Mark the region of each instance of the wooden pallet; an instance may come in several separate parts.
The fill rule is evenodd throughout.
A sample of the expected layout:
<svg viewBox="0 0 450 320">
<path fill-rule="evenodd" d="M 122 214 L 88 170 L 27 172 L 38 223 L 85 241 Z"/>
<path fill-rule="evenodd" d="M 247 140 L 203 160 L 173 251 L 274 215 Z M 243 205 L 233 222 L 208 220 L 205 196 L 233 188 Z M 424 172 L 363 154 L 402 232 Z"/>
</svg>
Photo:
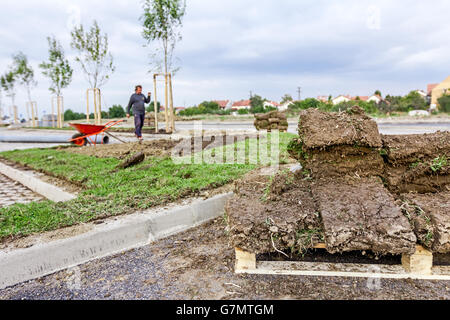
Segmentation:
<svg viewBox="0 0 450 320">
<path fill-rule="evenodd" d="M 450 266 L 433 266 L 433 253 L 418 245 L 416 251 L 413 255 L 402 255 L 402 265 L 363 264 L 347 263 L 304 262 L 264 261 L 256 261 L 256 254 L 235 248 L 236 258 L 235 273 L 242 274 L 283 275 L 342 277 L 378 278 L 393 279 L 409 279 L 436 280 L 450 280 Z M 316 249 L 326 249 L 326 245 L 322 243 L 314 247 Z"/>
</svg>

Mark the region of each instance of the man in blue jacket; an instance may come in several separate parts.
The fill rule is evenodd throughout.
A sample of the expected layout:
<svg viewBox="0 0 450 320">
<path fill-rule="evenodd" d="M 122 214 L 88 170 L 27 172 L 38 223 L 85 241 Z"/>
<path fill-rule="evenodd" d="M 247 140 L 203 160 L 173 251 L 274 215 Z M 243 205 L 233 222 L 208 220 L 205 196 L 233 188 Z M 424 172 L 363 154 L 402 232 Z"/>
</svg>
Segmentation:
<svg viewBox="0 0 450 320">
<path fill-rule="evenodd" d="M 145 104 L 149 104 L 151 100 L 151 92 L 148 92 L 148 96 L 146 98 L 142 93 L 142 85 L 137 85 L 135 89 L 135 93 L 130 97 L 129 103 L 127 107 L 127 118 L 130 118 L 130 109 L 132 108 L 135 124 L 135 132 L 136 136 L 139 140 L 143 140 L 142 135 L 142 128 L 144 124 L 145 118 Z"/>
</svg>

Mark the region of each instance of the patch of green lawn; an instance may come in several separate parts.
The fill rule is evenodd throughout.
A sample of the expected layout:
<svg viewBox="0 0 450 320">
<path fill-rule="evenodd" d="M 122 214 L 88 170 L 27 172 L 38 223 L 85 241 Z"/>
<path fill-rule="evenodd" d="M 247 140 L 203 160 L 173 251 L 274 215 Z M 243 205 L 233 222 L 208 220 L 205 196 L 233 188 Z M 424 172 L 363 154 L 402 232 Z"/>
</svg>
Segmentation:
<svg viewBox="0 0 450 320">
<path fill-rule="evenodd" d="M 0 209 L 0 240 L 13 236 L 23 236 L 31 234 L 60 228 L 107 217 L 131 213 L 139 210 L 146 209 L 185 197 L 198 194 L 200 191 L 225 185 L 241 177 L 248 172 L 256 168 L 257 164 L 244 163 L 240 164 L 177 164 L 169 158 L 149 158 L 139 165 L 126 169 L 115 170 L 120 161 L 114 158 L 98 158 L 66 152 L 62 150 L 52 149 L 30 149 L 11 151 L 0 153 L 0 157 L 29 167 L 83 186 L 83 190 L 76 199 L 62 203 L 56 203 L 49 201 L 44 201 L 26 204 L 18 204 L 5 208 Z M 280 138 L 280 148 L 281 160 L 287 153 L 286 149 L 289 140 L 296 135 L 282 134 Z M 245 145 L 249 143 L 239 142 Z"/>
</svg>

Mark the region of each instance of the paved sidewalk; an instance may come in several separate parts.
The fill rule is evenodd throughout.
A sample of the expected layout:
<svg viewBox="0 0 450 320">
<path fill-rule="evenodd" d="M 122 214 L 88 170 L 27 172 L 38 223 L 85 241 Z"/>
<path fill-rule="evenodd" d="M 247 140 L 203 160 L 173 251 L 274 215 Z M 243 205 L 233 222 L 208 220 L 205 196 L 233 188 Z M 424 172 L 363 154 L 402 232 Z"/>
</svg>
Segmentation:
<svg viewBox="0 0 450 320">
<path fill-rule="evenodd" d="M 0 174 L 0 208 L 1 208 L 17 203 L 26 203 L 43 200 L 43 197 L 35 193 L 21 184 L 17 182 L 10 179 L 4 175 Z"/>
</svg>

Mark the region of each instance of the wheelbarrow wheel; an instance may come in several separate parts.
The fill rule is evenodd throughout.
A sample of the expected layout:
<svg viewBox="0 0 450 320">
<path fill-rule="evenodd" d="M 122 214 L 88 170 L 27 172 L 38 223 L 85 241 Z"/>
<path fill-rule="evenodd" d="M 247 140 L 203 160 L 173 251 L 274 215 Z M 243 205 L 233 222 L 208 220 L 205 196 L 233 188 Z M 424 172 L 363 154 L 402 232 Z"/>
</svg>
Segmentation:
<svg viewBox="0 0 450 320">
<path fill-rule="evenodd" d="M 77 139 L 86 135 L 79 133 L 72 135 L 72 139 L 76 139 L 78 140 L 76 140 L 72 141 L 72 143 L 79 146 L 83 146 L 87 145 L 87 139 L 85 138 L 81 139 Z"/>
</svg>

